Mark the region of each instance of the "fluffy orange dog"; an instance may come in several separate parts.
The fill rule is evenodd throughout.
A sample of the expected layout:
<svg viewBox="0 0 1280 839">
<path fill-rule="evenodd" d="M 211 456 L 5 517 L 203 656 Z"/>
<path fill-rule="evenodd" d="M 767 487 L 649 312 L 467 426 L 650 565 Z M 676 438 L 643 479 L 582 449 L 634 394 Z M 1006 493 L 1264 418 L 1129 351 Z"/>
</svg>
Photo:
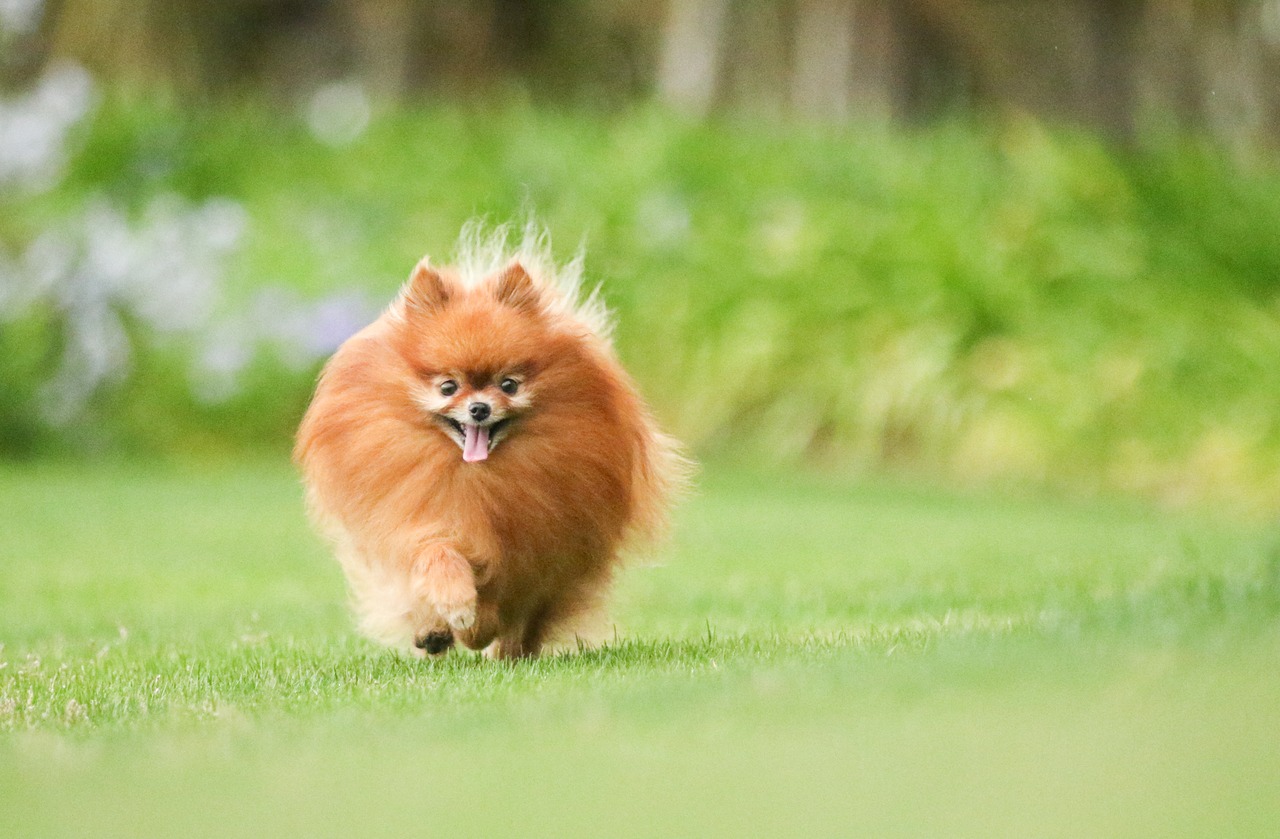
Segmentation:
<svg viewBox="0 0 1280 839">
<path fill-rule="evenodd" d="M 684 464 L 671 439 L 661 433 L 609 346 L 606 314 L 595 295 L 579 300 L 579 263 L 555 271 L 538 236 L 527 235 L 517 254 L 504 253 L 505 231 L 486 237 L 472 236 L 454 269 L 434 269 L 424 257 L 393 304 L 379 319 L 346 342 L 328 362 L 299 431 L 294 457 L 304 473 L 313 517 L 332 540 L 351 587 L 363 632 L 378 640 L 431 654 L 445 653 L 456 641 L 500 658 L 533 656 L 596 609 L 625 545 L 657 535 L 663 523 L 670 493 L 683 480 Z"/>
</svg>

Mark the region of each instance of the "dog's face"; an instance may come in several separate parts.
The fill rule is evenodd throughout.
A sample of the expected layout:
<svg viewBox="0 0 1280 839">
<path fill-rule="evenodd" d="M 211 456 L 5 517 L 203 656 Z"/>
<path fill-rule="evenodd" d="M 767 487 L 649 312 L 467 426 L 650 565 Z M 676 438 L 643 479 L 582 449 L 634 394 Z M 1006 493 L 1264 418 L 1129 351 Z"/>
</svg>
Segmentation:
<svg viewBox="0 0 1280 839">
<path fill-rule="evenodd" d="M 471 289 L 463 289 L 456 281 L 421 264 L 415 272 L 405 295 L 399 346 L 415 374 L 409 395 L 415 407 L 425 413 L 433 427 L 460 447 L 462 459 L 469 463 L 484 461 L 503 442 L 519 432 L 521 424 L 537 410 L 539 374 L 554 362 L 556 339 L 548 330 L 537 287 L 517 262 Z"/>
<path fill-rule="evenodd" d="M 428 382 L 415 391 L 415 401 L 462 450 L 462 459 L 467 462 L 483 461 L 503 441 L 519 418 L 533 408 L 533 395 L 528 368 L 519 365 L 492 371 L 460 368 L 432 374 Z"/>
</svg>

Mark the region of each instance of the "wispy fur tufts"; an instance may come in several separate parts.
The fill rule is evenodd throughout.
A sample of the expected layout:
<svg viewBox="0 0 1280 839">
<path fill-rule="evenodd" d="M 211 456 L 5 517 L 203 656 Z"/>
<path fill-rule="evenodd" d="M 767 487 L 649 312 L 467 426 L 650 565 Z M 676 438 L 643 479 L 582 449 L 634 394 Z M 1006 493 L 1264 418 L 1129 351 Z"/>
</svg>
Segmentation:
<svg viewBox="0 0 1280 839">
<path fill-rule="evenodd" d="M 543 302 L 553 314 L 578 321 L 603 340 L 610 341 L 613 331 L 613 318 L 600 296 L 599 284 L 584 292 L 584 249 L 580 247 L 571 260 L 560 265 L 555 261 L 548 231 L 532 220 L 518 228 L 512 224 L 490 225 L 481 220 L 472 220 L 463 227 L 450 263 L 457 272 L 457 280 L 464 288 L 473 288 L 515 260 L 544 288 Z"/>
</svg>

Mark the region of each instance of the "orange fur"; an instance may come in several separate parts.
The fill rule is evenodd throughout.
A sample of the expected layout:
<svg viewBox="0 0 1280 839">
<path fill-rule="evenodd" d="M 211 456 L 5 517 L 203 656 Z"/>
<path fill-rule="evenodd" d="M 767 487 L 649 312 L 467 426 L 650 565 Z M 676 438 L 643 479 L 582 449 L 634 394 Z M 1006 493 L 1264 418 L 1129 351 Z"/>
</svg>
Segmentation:
<svg viewBox="0 0 1280 839">
<path fill-rule="evenodd" d="M 660 432 L 611 348 L 549 278 L 531 276 L 519 262 L 480 278 L 432 269 L 424 258 L 389 311 L 344 344 L 327 364 L 299 430 L 294 456 L 303 473 L 313 517 L 331 540 L 347 575 L 363 631 L 384 643 L 440 651 L 454 640 L 503 658 L 530 656 L 599 604 L 624 547 L 659 534 L 672 490 L 684 479 L 684 463 L 671 439 Z M 510 422 L 495 426 L 488 458 L 464 463 L 458 427 L 440 416 L 460 417 L 479 400 Z M 505 377 L 519 389 L 514 396 L 501 390 Z"/>
</svg>

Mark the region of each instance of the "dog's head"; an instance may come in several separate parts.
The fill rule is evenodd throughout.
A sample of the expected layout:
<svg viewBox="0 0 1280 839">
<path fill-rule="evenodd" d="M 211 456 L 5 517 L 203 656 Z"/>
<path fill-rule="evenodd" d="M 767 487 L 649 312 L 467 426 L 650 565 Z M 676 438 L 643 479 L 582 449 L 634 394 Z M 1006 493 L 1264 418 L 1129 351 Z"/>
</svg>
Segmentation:
<svg viewBox="0 0 1280 839">
<path fill-rule="evenodd" d="M 545 308 L 542 289 L 518 261 L 466 288 L 450 271 L 435 270 L 424 259 L 415 269 L 399 301 L 398 346 L 414 373 L 410 398 L 430 418 L 437 429 L 457 444 L 466 463 L 483 461 L 538 408 L 540 377 L 563 354 L 564 336 L 553 330 Z"/>
</svg>

